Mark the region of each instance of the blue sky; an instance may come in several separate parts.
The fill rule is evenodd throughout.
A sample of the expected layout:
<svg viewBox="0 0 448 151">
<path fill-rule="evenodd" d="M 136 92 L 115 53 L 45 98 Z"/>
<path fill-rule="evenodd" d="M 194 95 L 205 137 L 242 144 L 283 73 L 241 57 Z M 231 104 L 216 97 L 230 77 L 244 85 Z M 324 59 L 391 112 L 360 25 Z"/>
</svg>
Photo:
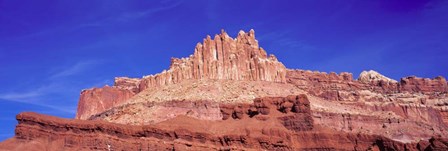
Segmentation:
<svg viewBox="0 0 448 151">
<path fill-rule="evenodd" d="M 87 88 L 113 84 L 113 78 L 119 76 L 139 77 L 156 73 L 168 68 L 170 57 L 185 57 L 192 53 L 197 42 L 201 42 L 207 34 L 214 35 L 224 29 L 233 37 L 240 30 L 254 29 L 261 47 L 274 54 L 288 67 L 338 73 L 345 71 L 352 72 L 356 78 L 361 71 L 372 69 L 397 80 L 401 77 L 412 75 L 423 77 L 448 76 L 448 2 L 441 0 L 346 0 L 342 1 L 326 0 L 268 1 L 264 0 L 248 1 L 215 1 L 211 0 L 197 1 L 137 1 L 122 0 L 108 1 L 104 0 L 66 1 L 45 0 L 35 1 L 0 0 L 0 124 L 0 141 L 13 136 L 15 124 L 15 115 L 24 111 L 31 111 L 63 117 L 74 118 L 80 91 Z"/>
</svg>

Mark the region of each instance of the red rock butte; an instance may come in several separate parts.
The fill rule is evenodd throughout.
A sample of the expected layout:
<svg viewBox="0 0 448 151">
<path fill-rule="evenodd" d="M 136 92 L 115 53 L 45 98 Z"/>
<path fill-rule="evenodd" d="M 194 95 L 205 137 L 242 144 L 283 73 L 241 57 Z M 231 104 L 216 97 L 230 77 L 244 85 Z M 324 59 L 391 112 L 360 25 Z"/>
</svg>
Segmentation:
<svg viewBox="0 0 448 151">
<path fill-rule="evenodd" d="M 117 104 L 121 103 L 132 95 L 148 89 L 156 89 L 162 86 L 178 83 L 190 79 L 219 79 L 224 80 L 255 81 L 286 82 L 286 67 L 273 55 L 267 55 L 266 51 L 259 47 L 258 42 L 255 38 L 255 33 L 253 29 L 247 33 L 240 31 L 235 39 L 230 37 L 223 29 L 220 34 L 216 35 L 213 40 L 209 35 L 203 41 L 203 43 L 198 43 L 194 50 L 194 54 L 186 58 L 172 58 L 169 69 L 154 75 L 145 76 L 141 79 L 134 79 L 123 77 L 115 79 L 115 88 L 106 88 L 102 90 L 95 89 L 83 91 L 81 97 L 76 118 L 82 119 L 86 119 L 92 115 L 110 108 Z M 106 101 L 90 101 L 92 94 L 104 95 L 96 98 L 97 99 L 105 98 Z M 94 105 L 93 102 L 107 102 L 100 105 Z M 118 94 L 116 97 L 112 94 Z M 85 98 L 87 94 L 89 98 Z M 106 98 L 110 96 L 114 98 Z"/>
<path fill-rule="evenodd" d="M 372 70 L 362 72 L 356 80 L 351 73 L 343 72 L 339 74 L 286 68 L 274 55 L 269 55 L 258 44 L 253 29 L 247 33 L 240 31 L 236 38 L 232 38 L 222 30 L 220 34 L 215 35 L 213 39 L 208 36 L 194 48 L 194 53 L 186 58 L 172 58 L 170 67 L 160 73 L 139 78 L 117 77 L 113 86 L 82 90 L 75 119 L 66 119 L 27 112 L 17 115 L 18 124 L 13 138 L 0 143 L 0 150 L 448 150 L 448 83 L 444 77 L 439 76 L 432 79 L 410 76 L 395 80 Z"/>
</svg>

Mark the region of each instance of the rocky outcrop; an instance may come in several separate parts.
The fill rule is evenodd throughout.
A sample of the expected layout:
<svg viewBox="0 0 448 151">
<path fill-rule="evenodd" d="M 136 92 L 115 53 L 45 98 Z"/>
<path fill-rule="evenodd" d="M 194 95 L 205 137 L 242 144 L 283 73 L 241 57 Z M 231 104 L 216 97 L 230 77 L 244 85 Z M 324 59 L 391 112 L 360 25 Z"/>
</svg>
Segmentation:
<svg viewBox="0 0 448 151">
<path fill-rule="evenodd" d="M 327 100 L 348 101 L 367 101 L 371 102 L 376 101 L 383 102 L 392 100 L 388 97 L 368 94 L 366 95 L 364 91 L 369 91 L 374 93 L 389 94 L 394 94 L 408 92 L 415 94 L 420 93 L 433 93 L 429 96 L 436 95 L 435 93 L 444 93 L 448 92 L 447 81 L 442 77 L 438 77 L 433 80 L 413 77 L 402 78 L 399 83 L 374 71 L 365 71 L 359 76 L 358 80 L 354 80 L 351 73 L 344 72 L 339 74 L 333 73 L 314 72 L 301 70 L 287 70 L 282 63 L 277 60 L 273 55 L 268 55 L 258 44 L 253 30 L 247 33 L 241 31 L 235 39 L 231 38 L 223 31 L 212 39 L 209 35 L 204 39 L 203 43 L 198 43 L 193 54 L 186 58 L 172 58 L 169 69 L 158 74 L 143 77 L 142 79 L 121 77 L 115 78 L 115 83 L 113 87 L 118 93 L 113 95 L 126 97 L 117 97 L 112 100 L 109 98 L 102 98 L 103 95 L 84 95 L 94 93 L 90 90 L 86 90 L 80 97 L 77 118 L 86 119 L 91 116 L 112 108 L 119 104 L 123 104 L 128 103 L 128 99 L 134 95 L 143 92 L 148 96 L 144 96 L 140 95 L 135 99 L 148 100 L 147 97 L 154 96 L 150 101 L 155 101 L 166 97 L 162 96 L 156 96 L 158 92 L 150 93 L 153 89 L 158 89 L 163 86 L 177 84 L 184 81 L 191 80 L 215 80 L 256 81 L 276 82 L 281 83 L 286 82 L 308 92 L 309 94 L 323 98 Z M 240 96 L 246 96 L 251 99 L 244 99 L 226 98 L 226 100 L 238 101 L 241 100 L 252 100 L 252 95 L 244 94 L 240 94 Z M 265 94 L 280 94 L 270 90 Z M 216 98 L 200 98 L 197 100 L 211 100 Z M 166 96 L 171 96 L 169 92 L 162 94 Z M 189 95 L 188 99 L 192 100 L 194 95 Z M 167 100 L 182 99 L 186 98 L 173 98 Z M 289 89 L 289 91 L 296 92 L 296 90 Z M 106 90 L 108 94 L 113 91 Z M 248 92 L 255 94 L 259 92 Z M 92 105 L 84 104 L 86 103 L 92 103 Z M 224 101 L 220 99 L 216 101 Z M 203 96 L 210 96 L 206 94 Z M 102 106 L 98 108 L 95 106 Z"/>
<path fill-rule="evenodd" d="M 309 101 L 304 95 L 281 98 L 260 98 L 252 104 L 235 104 L 232 109 L 222 112 L 236 114 L 232 118 L 222 121 L 212 121 L 204 122 L 200 120 L 180 116 L 170 121 L 156 125 L 136 126 L 110 123 L 96 120 L 90 121 L 65 119 L 28 112 L 17 115 L 18 124 L 15 133 L 15 137 L 0 144 L 0 150 L 432 150 L 444 150 L 448 148 L 447 139 L 436 137 L 416 143 L 403 143 L 380 136 L 360 133 L 347 133 L 316 127 L 312 121 L 298 117 L 309 117 L 311 113 Z M 253 114 L 257 111 L 261 114 Z M 286 120 L 280 117 L 288 117 Z M 240 113 L 245 115 L 239 116 Z"/>
<path fill-rule="evenodd" d="M 173 101 L 157 102 L 146 102 L 132 103 L 121 106 L 115 107 L 95 115 L 91 116 L 88 120 L 99 120 L 114 121 L 114 123 L 128 124 L 135 125 L 144 125 L 153 124 L 172 119 L 178 116 L 186 116 L 201 120 L 209 120 L 214 121 L 222 119 L 222 115 L 220 111 L 219 103 L 211 101 L 203 101 L 171 100 Z"/>
<path fill-rule="evenodd" d="M 287 77 L 287 83 L 293 84 L 297 87 L 306 91 L 310 94 L 316 96 L 329 100 L 342 101 L 349 98 L 352 100 L 359 98 L 358 95 L 349 93 L 347 97 L 343 97 L 346 95 L 339 92 L 345 91 L 354 92 L 352 91 L 363 89 L 369 89 L 367 86 L 354 80 L 351 73 L 343 72 L 339 74 L 332 72 L 328 74 L 324 72 L 311 71 L 305 70 L 287 70 L 286 79 Z"/>
<path fill-rule="evenodd" d="M 259 120 L 266 120 L 269 118 L 276 117 L 284 127 L 290 130 L 295 131 L 308 131 L 313 129 L 313 121 L 310 108 L 310 103 L 306 95 L 299 95 L 297 96 L 292 95 L 285 97 L 269 97 L 259 98 L 255 99 L 253 104 L 227 104 L 221 105 L 221 111 L 223 116 L 223 120 L 226 120 L 230 118 L 236 119 L 251 118 L 255 118 Z M 276 115 L 275 112 L 282 112 L 281 116 Z M 270 111 L 274 109 L 276 111 Z M 263 116 L 256 116 L 261 115 Z"/>
<path fill-rule="evenodd" d="M 79 102 L 79 106 L 76 118 L 81 119 L 86 119 L 92 115 L 97 114 L 112 107 L 119 102 L 125 102 L 129 95 L 138 93 L 147 89 L 156 89 L 166 85 L 175 84 L 185 80 L 194 79 L 215 79 L 245 81 L 267 81 L 285 83 L 286 67 L 273 55 L 268 55 L 264 49 L 258 46 L 258 42 L 255 38 L 255 33 L 253 29 L 247 33 L 240 31 L 235 39 L 231 38 L 227 33 L 223 31 L 212 39 L 209 35 L 203 41 L 203 43 L 198 43 L 195 48 L 194 53 L 187 58 L 172 58 L 169 69 L 154 75 L 145 76 L 141 79 L 133 78 L 119 77 L 115 78 L 114 89 L 117 94 L 112 94 L 109 87 L 104 90 L 108 95 L 123 96 L 112 99 L 106 95 L 96 95 L 94 91 L 88 90 L 82 93 Z M 84 104 L 86 103 L 91 103 L 94 105 Z M 133 93 L 124 92 L 127 90 Z M 104 99 L 100 96 L 106 96 Z"/>
<path fill-rule="evenodd" d="M 139 84 L 141 79 L 136 78 L 120 77 L 116 77 L 114 81 L 114 86 L 118 88 L 123 89 L 129 90 L 135 93 L 139 93 L 140 92 L 139 88 Z"/>
<path fill-rule="evenodd" d="M 280 63 L 274 55 L 267 55 L 266 51 L 258 45 L 258 42 L 255 38 L 255 34 L 254 30 L 252 30 L 248 33 L 240 31 L 235 39 L 229 37 L 227 33 L 223 31 L 219 35 L 215 35 L 213 40 L 209 35 L 205 38 L 202 44 L 198 43 L 195 48 L 194 53 L 187 58 L 172 58 L 170 68 L 167 70 L 155 75 L 145 76 L 140 83 L 140 91 L 150 88 L 155 88 L 163 85 L 174 84 L 186 79 L 221 79 L 236 80 L 259 81 L 285 82 L 286 69 L 282 63 Z"/>
<path fill-rule="evenodd" d="M 448 92 L 447 80 L 440 76 L 433 79 L 413 77 L 406 77 L 401 79 L 400 82 L 396 82 L 374 71 L 363 72 L 357 80 L 353 80 L 351 73 L 342 72 L 339 75 L 333 72 L 329 73 L 303 70 L 287 70 L 286 78 L 288 83 L 294 84 L 298 87 L 307 91 L 311 94 L 329 100 L 348 101 L 346 100 L 357 101 L 363 98 L 360 92 L 365 91 L 369 91 L 373 93 L 388 94 L 395 94 L 406 93 L 417 94 L 424 93 L 425 95 L 438 97 L 440 95 Z M 379 101 L 387 101 L 385 100 L 376 100 Z"/>
<path fill-rule="evenodd" d="M 367 71 L 357 80 L 351 80 L 347 73 L 336 74 L 332 73 L 315 72 L 300 70 L 288 70 L 287 75 L 287 82 L 292 84 L 304 90 L 309 94 L 325 101 L 336 101 L 343 105 L 340 107 L 330 107 L 316 110 L 323 107 L 316 108 L 313 113 L 314 120 L 319 125 L 339 130 L 350 132 L 356 132 L 380 134 L 389 138 L 406 142 L 424 139 L 436 134 L 447 135 L 448 126 L 446 120 L 446 112 L 448 108 L 448 101 L 443 83 L 446 83 L 443 78 L 439 77 L 432 80 L 419 78 L 404 78 L 399 82 L 392 82 L 388 79 L 380 78 L 379 74 L 367 75 Z"/>
<path fill-rule="evenodd" d="M 406 77 L 401 79 L 400 82 L 400 91 L 413 92 L 432 93 L 436 92 L 440 93 L 444 93 L 448 92 L 448 88 L 446 79 L 443 77 L 439 76 L 433 79 L 425 78 L 421 78 L 413 76 L 409 76 L 411 77 Z"/>
<path fill-rule="evenodd" d="M 241 31 L 235 39 L 230 37 L 224 31 L 213 37 L 207 36 L 202 43 L 198 43 L 193 54 L 186 58 L 172 58 L 170 68 L 160 73 L 139 78 L 116 77 L 114 85 L 84 90 L 81 94 L 76 119 L 87 119 L 87 121 L 62 119 L 31 113 L 24 113 L 17 116 L 19 123 L 16 130 L 16 137 L 0 145 L 0 149 L 15 150 L 157 150 L 446 150 L 448 130 L 448 90 L 446 78 L 440 77 L 430 79 L 411 77 L 403 78 L 398 82 L 374 71 L 364 71 L 355 81 L 351 73 L 343 72 L 339 74 L 311 71 L 286 69 L 273 55 L 268 55 L 257 43 L 253 29 L 247 33 Z"/>
<path fill-rule="evenodd" d="M 105 111 L 125 102 L 136 94 L 140 92 L 139 87 L 140 79 L 136 78 L 116 77 L 114 81 L 114 86 L 105 86 L 101 88 L 94 88 L 83 90 L 80 95 L 76 116 L 75 119 L 87 119 L 91 116 Z"/>
<path fill-rule="evenodd" d="M 120 87 L 114 87 L 106 86 L 102 88 L 94 88 L 82 91 L 79 99 L 77 111 L 75 119 L 87 119 L 91 116 L 100 113 L 117 105 L 122 103 L 130 98 L 136 94 L 132 90 L 119 88 Z"/>
<path fill-rule="evenodd" d="M 397 109 L 385 107 L 381 109 L 379 106 L 378 110 L 385 109 L 381 111 L 392 115 L 370 115 L 351 113 L 338 113 L 314 111 L 313 114 L 315 124 L 318 125 L 342 131 L 369 134 L 375 134 L 379 135 L 402 142 L 414 142 L 423 139 L 427 139 L 435 135 L 448 135 L 446 126 L 439 121 L 441 117 L 436 110 L 421 108 L 414 108 L 404 109 L 407 107 L 403 107 L 404 111 L 410 117 L 396 116 L 395 114 L 401 112 Z M 370 112 L 371 109 L 365 108 L 366 112 Z M 420 119 L 422 118 L 427 118 L 427 121 Z M 423 116 L 425 117 L 418 117 Z"/>
<path fill-rule="evenodd" d="M 361 72 L 361 73 L 358 78 L 358 81 L 366 83 L 369 83 L 381 81 L 393 83 L 395 83 L 398 81 L 389 78 L 373 70 L 368 70 L 370 71 L 365 71 Z"/>
</svg>

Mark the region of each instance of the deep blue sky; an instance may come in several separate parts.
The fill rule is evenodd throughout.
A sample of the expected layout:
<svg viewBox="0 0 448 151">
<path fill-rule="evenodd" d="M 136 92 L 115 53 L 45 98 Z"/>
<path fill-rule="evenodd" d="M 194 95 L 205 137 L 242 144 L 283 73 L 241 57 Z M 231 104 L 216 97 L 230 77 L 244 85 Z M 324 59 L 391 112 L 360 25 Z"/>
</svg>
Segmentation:
<svg viewBox="0 0 448 151">
<path fill-rule="evenodd" d="M 192 53 L 197 42 L 201 42 L 207 34 L 214 35 L 225 29 L 231 36 L 235 36 L 240 29 L 247 31 L 253 28 L 261 46 L 278 57 L 287 67 L 323 71 L 352 72 L 356 78 L 361 71 L 372 69 L 397 80 L 402 76 L 416 75 L 422 77 L 448 76 L 448 2 L 441 0 L 336 0 L 244 1 L 238 0 L 221 2 L 209 0 L 199 1 L 169 1 L 91 0 L 81 1 L 31 0 L 27 1 L 7 0 L 0 0 L 0 141 L 13 136 L 16 114 L 23 111 L 30 111 L 70 118 L 74 117 L 80 91 L 85 88 L 100 87 L 106 84 L 112 85 L 114 77 L 121 76 L 139 77 L 160 72 L 169 66 L 170 57 L 185 57 Z"/>
</svg>

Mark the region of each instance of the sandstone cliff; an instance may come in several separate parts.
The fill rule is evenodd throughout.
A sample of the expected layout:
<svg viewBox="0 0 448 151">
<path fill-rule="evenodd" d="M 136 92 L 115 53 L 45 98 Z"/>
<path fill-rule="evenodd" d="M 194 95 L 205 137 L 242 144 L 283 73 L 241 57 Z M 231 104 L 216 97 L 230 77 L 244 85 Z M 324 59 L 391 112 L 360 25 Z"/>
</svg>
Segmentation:
<svg viewBox="0 0 448 151">
<path fill-rule="evenodd" d="M 352 74 L 344 72 L 340 74 L 315 72 L 300 70 L 292 70 L 288 69 L 272 55 L 268 56 L 266 52 L 259 46 L 253 30 L 247 33 L 240 31 L 235 39 L 231 38 L 223 31 L 212 39 L 209 35 L 202 43 L 198 43 L 193 54 L 186 58 L 172 58 L 169 69 L 158 74 L 145 76 L 141 79 L 122 77 L 115 78 L 114 86 L 106 88 L 99 88 L 86 90 L 81 94 L 76 119 L 87 119 L 92 116 L 103 112 L 116 106 L 137 101 L 166 101 L 187 99 L 194 100 L 232 101 L 237 102 L 242 100 L 249 101 L 255 97 L 272 96 L 282 96 L 299 93 L 304 90 L 311 94 L 328 100 L 355 101 L 368 99 L 373 100 L 389 100 L 389 97 L 367 94 L 367 90 L 375 93 L 394 94 L 395 97 L 407 92 L 412 94 L 429 93 L 425 96 L 432 96 L 436 93 L 443 94 L 448 92 L 447 81 L 442 77 L 431 79 L 412 77 L 403 78 L 398 82 L 374 71 L 366 71 L 361 73 L 358 79 L 354 80 Z M 209 80 L 223 80 L 240 81 L 245 84 L 237 85 L 232 90 L 226 89 L 230 84 L 215 84 L 216 88 L 209 86 L 190 87 L 187 81 L 193 81 L 192 86 L 195 80 L 207 80 L 212 83 L 221 83 Z M 254 84 L 249 81 L 258 81 L 275 82 L 281 84 L 271 84 L 288 90 L 284 93 L 268 88 L 263 84 Z M 237 96 L 229 96 L 230 91 L 246 92 Z M 189 90 L 178 91 L 189 86 Z M 251 85 L 251 87 L 239 89 L 247 85 Z M 293 88 L 287 84 L 291 84 L 299 89 Z M 112 100 L 108 95 L 116 96 Z M 112 91 L 117 93 L 107 94 Z M 254 88 L 259 87 L 261 91 Z M 214 88 L 220 90 L 215 92 Z M 221 96 L 218 94 L 226 94 Z"/>
<path fill-rule="evenodd" d="M 131 90 L 127 89 L 123 89 L 119 87 L 114 87 L 106 86 L 102 88 L 94 88 L 82 91 L 80 97 L 78 104 L 78 106 L 76 116 L 77 119 L 86 119 L 90 117 L 91 115 L 99 113 L 111 108 L 111 107 L 116 106 L 124 102 L 128 99 L 135 95 L 135 93 Z"/>
<path fill-rule="evenodd" d="M 440 76 L 433 79 L 411 76 L 395 81 L 375 71 L 366 71 L 361 73 L 358 79 L 353 79 L 352 73 L 343 72 L 339 74 L 313 71 L 287 69 L 272 55 L 268 55 L 258 44 L 252 29 L 249 33 L 240 32 L 236 38 L 230 38 L 225 32 L 215 35 L 213 39 L 209 36 L 196 46 L 193 54 L 186 58 L 172 58 L 170 68 L 160 73 L 139 78 L 116 77 L 113 86 L 83 90 L 80 97 L 76 118 L 81 120 L 68 120 L 29 113 L 19 114 L 15 138 L 0 144 L 0 148 L 9 142 L 9 149 L 20 150 L 34 148 L 41 150 L 54 150 L 62 148 L 66 150 L 117 150 L 121 149 L 166 150 L 327 150 L 446 150 L 448 131 L 448 85 L 446 79 Z"/>
<path fill-rule="evenodd" d="M 198 43 L 195 48 L 194 53 L 187 58 L 172 58 L 170 68 L 166 71 L 155 75 L 145 76 L 140 83 L 140 91 L 150 88 L 155 88 L 161 85 L 166 85 L 176 83 L 186 79 L 227 79 L 231 80 L 262 81 L 285 82 L 286 69 L 282 63 L 280 63 L 274 55 L 267 55 L 266 51 L 259 47 L 258 42 L 255 38 L 255 33 L 252 29 L 248 34 L 243 31 L 240 31 L 235 39 L 229 37 L 227 33 L 223 31 L 219 35 L 215 35 L 213 40 L 209 35 L 203 41 L 203 43 Z"/>
<path fill-rule="evenodd" d="M 115 78 L 115 86 L 87 90 L 82 92 L 77 115 L 77 119 L 104 120 L 117 123 L 136 125 L 156 124 L 181 116 L 185 116 L 208 121 L 218 121 L 228 115 L 219 111 L 225 107 L 218 104 L 251 103 L 255 97 L 281 97 L 305 93 L 311 98 L 314 121 L 321 126 L 346 132 L 360 132 L 368 134 L 379 134 L 388 138 L 406 142 L 413 142 L 436 135 L 448 135 L 448 111 L 447 82 L 442 76 L 432 79 L 413 77 L 404 77 L 398 82 L 375 71 L 366 71 L 361 73 L 358 79 L 354 79 L 351 73 L 344 72 L 340 74 L 287 69 L 273 57 L 269 57 L 258 45 L 254 37 L 254 31 L 248 33 L 240 32 L 235 39 L 231 38 L 224 32 L 216 36 L 213 40 L 208 36 L 202 44 L 198 44 L 193 55 L 181 59 L 173 58 L 169 69 L 159 74 L 147 76 L 141 79 L 121 77 Z M 255 76 L 261 73 L 268 74 L 272 76 Z M 260 72 L 269 68 L 268 72 Z M 267 77 L 282 77 L 272 79 Z"/>
<path fill-rule="evenodd" d="M 188 79 L 217 79 L 243 81 L 264 81 L 285 83 L 286 67 L 273 55 L 268 55 L 264 49 L 258 46 L 258 42 L 255 38 L 255 33 L 253 29 L 247 33 L 240 31 L 235 39 L 230 37 L 224 30 L 219 34 L 214 36 L 214 40 L 209 36 L 203 40 L 203 43 L 198 43 L 195 48 L 194 53 L 187 58 L 172 58 L 169 69 L 154 75 L 145 76 L 141 79 L 123 77 L 115 78 L 114 88 L 103 88 L 108 92 L 97 93 L 102 90 L 95 89 L 85 90 L 81 94 L 76 119 L 86 119 L 93 115 L 104 111 L 111 108 L 119 102 L 123 102 L 127 100 L 130 95 L 138 93 L 147 89 L 156 89 L 166 85 L 175 84 Z M 117 97 L 112 100 L 109 98 L 102 98 L 103 95 L 112 90 L 120 93 L 115 94 Z M 127 90 L 133 92 L 127 94 Z"/>
<path fill-rule="evenodd" d="M 255 100 L 253 104 L 230 104 L 222 105 L 223 122 L 208 122 L 180 116 L 172 120 L 155 125 L 135 126 L 116 124 L 100 121 L 71 120 L 31 113 L 22 113 L 17 115 L 18 125 L 16 129 L 16 137 L 0 143 L 0 149 L 5 150 L 442 150 L 447 148 L 448 140 L 440 137 L 434 137 L 414 143 L 403 143 L 379 136 L 360 133 L 345 133 L 323 128 L 314 124 L 308 99 L 304 94 L 296 96 L 259 98 Z"/>
</svg>

